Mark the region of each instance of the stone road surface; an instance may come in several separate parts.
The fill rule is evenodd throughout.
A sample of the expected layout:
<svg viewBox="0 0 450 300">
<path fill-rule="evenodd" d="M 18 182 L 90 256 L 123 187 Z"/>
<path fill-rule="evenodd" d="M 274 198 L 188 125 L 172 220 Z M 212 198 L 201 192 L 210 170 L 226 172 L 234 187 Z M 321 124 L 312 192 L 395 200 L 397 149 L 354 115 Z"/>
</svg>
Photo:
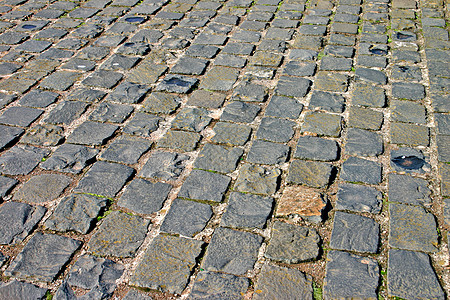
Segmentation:
<svg viewBox="0 0 450 300">
<path fill-rule="evenodd" d="M 449 296 L 450 164 L 450 81 L 449 0 L 212 0 L 0 0 L 0 231 L 1 299 L 298 299 L 444 299 Z"/>
</svg>

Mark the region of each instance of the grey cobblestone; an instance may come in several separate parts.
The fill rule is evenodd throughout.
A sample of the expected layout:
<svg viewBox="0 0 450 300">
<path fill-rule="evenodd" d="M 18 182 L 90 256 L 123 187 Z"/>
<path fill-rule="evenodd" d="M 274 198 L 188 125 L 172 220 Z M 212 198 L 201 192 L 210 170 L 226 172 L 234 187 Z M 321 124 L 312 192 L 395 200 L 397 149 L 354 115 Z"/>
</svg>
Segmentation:
<svg viewBox="0 0 450 300">
<path fill-rule="evenodd" d="M 447 1 L 389 0 L 224 0 L 218 1 L 176 0 L 118 0 L 64 1 L 4 0 L 0 6 L 0 194 L 5 223 L 0 232 L 11 238 L 0 246 L 0 298 L 100 299 L 219 298 L 307 298 L 364 298 L 445 298 L 449 286 L 445 266 L 449 219 L 450 174 L 448 96 L 450 89 Z M 315 253 L 305 260 L 283 254 L 288 248 L 297 254 L 307 248 L 289 248 L 307 237 L 277 233 L 280 222 L 318 238 L 310 244 Z M 110 256 L 113 261 L 90 257 L 94 248 L 95 255 Z M 130 225 L 132 219 L 141 222 L 139 226 Z M 281 254 L 273 261 L 269 253 Z M 80 280 L 69 280 L 76 272 Z"/>
</svg>

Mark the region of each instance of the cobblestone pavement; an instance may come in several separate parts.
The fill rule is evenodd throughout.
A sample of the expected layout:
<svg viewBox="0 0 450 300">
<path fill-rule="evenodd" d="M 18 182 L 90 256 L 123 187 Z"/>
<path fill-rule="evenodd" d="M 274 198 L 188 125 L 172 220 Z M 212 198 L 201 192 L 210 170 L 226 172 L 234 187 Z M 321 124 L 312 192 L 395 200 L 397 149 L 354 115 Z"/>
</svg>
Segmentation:
<svg viewBox="0 0 450 300">
<path fill-rule="evenodd" d="M 0 5 L 0 198 L 0 260 L 1 270 L 0 299 L 264 299 L 445 299 L 449 294 L 450 164 L 450 45 L 448 33 L 448 0 L 157 0 L 1 0 Z"/>
</svg>

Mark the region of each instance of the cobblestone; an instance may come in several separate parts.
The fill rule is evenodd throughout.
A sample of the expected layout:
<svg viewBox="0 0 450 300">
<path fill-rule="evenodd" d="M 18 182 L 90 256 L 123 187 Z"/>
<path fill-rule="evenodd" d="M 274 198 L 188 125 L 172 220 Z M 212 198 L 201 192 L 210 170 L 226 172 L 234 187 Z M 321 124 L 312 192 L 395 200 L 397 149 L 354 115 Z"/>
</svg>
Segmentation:
<svg viewBox="0 0 450 300">
<path fill-rule="evenodd" d="M 393 0 L 265 0 L 183 1 L 151 0 L 118 0 L 64 1 L 4 0 L 0 7 L 0 191 L 3 219 L 0 230 L 5 239 L 0 246 L 0 298 L 104 299 L 291 298 L 368 298 L 445 298 L 449 285 L 446 273 L 450 186 L 449 149 L 449 75 L 448 3 L 444 1 Z M 310 256 L 299 260 L 299 253 L 308 249 L 292 246 L 312 236 Z M 279 224 L 294 228 L 286 234 L 279 234 Z M 297 235 L 297 231 L 308 232 L 308 236 Z"/>
</svg>

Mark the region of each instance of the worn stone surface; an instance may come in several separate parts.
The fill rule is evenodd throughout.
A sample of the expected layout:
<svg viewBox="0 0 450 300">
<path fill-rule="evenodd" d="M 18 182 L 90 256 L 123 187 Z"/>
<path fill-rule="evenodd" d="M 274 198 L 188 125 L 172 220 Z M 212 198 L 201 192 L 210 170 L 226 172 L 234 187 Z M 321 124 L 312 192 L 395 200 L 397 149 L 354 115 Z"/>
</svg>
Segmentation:
<svg viewBox="0 0 450 300">
<path fill-rule="evenodd" d="M 241 167 L 239 176 L 235 184 L 234 189 L 240 192 L 245 192 L 259 194 L 272 194 L 276 192 L 278 185 L 278 179 L 281 173 L 279 169 L 268 169 L 261 166 L 257 166 L 249 164 L 246 164 Z"/>
<path fill-rule="evenodd" d="M 198 133 L 193 132 L 179 131 L 171 130 L 166 133 L 157 143 L 157 148 L 167 148 L 175 150 L 179 150 L 187 152 L 192 151 L 196 148 L 199 141 L 201 137 Z"/>
<path fill-rule="evenodd" d="M 59 144 L 64 138 L 64 129 L 59 126 L 48 124 L 44 125 L 38 125 L 32 128 L 22 137 L 21 142 L 27 144 L 37 145 L 42 146 L 55 146 Z"/>
<path fill-rule="evenodd" d="M 322 162 L 305 161 L 299 160 L 294 160 L 289 167 L 288 176 L 286 179 L 290 183 L 307 185 L 313 187 L 318 187 L 318 188 L 327 186 L 330 182 L 330 178 L 332 173 L 333 168 L 330 164 Z"/>
<path fill-rule="evenodd" d="M 296 126 L 294 122 L 288 120 L 273 118 L 266 117 L 261 120 L 261 123 L 255 136 L 259 139 L 268 140 L 268 141 L 284 143 L 289 141 L 293 137 L 294 133 L 293 127 Z"/>
<path fill-rule="evenodd" d="M 217 202 L 221 202 L 231 180 L 231 178 L 227 176 L 210 172 L 199 170 L 193 170 L 184 183 L 178 195 L 177 196 L 191 199 L 206 200 Z"/>
<path fill-rule="evenodd" d="M 434 271 L 431 265 L 429 256 L 424 253 L 411 251 L 391 249 L 389 251 L 387 284 L 389 296 L 394 296 L 404 298 L 421 298 L 444 299 L 445 296 Z"/>
<path fill-rule="evenodd" d="M 4 176 L 0 176 L 0 198 L 3 199 L 11 190 L 15 185 L 19 183 L 17 180 Z"/>
<path fill-rule="evenodd" d="M 147 140 L 139 138 L 122 136 L 121 138 L 114 140 L 104 152 L 100 156 L 102 159 L 114 162 L 118 162 L 128 164 L 133 164 L 137 163 L 140 158 L 150 147 L 152 143 Z"/>
<path fill-rule="evenodd" d="M 244 103 L 244 102 L 237 101 L 231 103 L 225 107 L 224 111 L 221 117 L 221 120 L 226 121 L 238 122 L 243 123 L 251 123 L 255 118 L 258 113 L 259 113 L 260 109 L 257 105 Z"/>
<path fill-rule="evenodd" d="M 70 259 L 76 250 L 81 246 L 81 242 L 70 238 L 52 234 L 48 234 L 36 233 L 25 246 L 10 265 L 5 272 L 5 275 L 14 277 L 20 279 L 36 280 L 50 282 L 54 279 L 61 269 Z"/>
<path fill-rule="evenodd" d="M 12 202 L 7 202 L 0 207 L 0 220 L 1 224 L 0 228 L 0 244 L 15 244 L 25 239 L 28 235 L 36 226 L 46 212 L 46 208 L 39 206 L 34 207 L 24 203 Z"/>
<path fill-rule="evenodd" d="M 424 146 L 429 146 L 429 128 L 420 125 L 401 123 L 397 123 L 393 122 L 390 129 L 391 139 L 391 143 L 402 144 L 417 146 L 417 145 Z"/>
<path fill-rule="evenodd" d="M 267 258 L 289 264 L 293 264 L 316 259 L 319 254 L 319 246 L 320 238 L 318 234 L 315 230 L 306 227 L 293 225 L 279 221 L 276 221 L 273 226 L 271 238 L 265 254 Z"/>
<path fill-rule="evenodd" d="M 298 270 L 285 268 L 266 264 L 262 268 L 259 279 L 256 284 L 253 299 L 281 299 L 286 300 L 299 298 L 297 299 L 313 300 L 312 278 L 308 275 L 306 275 Z"/>
<path fill-rule="evenodd" d="M 105 143 L 114 133 L 118 128 L 117 126 L 110 124 L 87 121 L 77 127 L 67 139 L 68 143 L 88 145 L 101 145 Z"/>
<path fill-rule="evenodd" d="M 233 275 L 211 272 L 203 271 L 198 274 L 192 290 L 187 299 L 214 299 L 212 298 L 221 299 L 240 299 L 244 293 L 245 294 L 249 285 L 249 281 L 247 278 L 239 277 Z"/>
<path fill-rule="evenodd" d="M 336 251 L 329 251 L 327 257 L 328 262 L 327 264 L 323 290 L 325 299 L 344 298 L 352 298 L 377 299 L 377 289 L 379 281 L 379 267 L 377 261 L 373 259 L 354 255 L 346 252 Z"/>
<path fill-rule="evenodd" d="M 202 131 L 210 122 L 212 118 L 207 115 L 210 113 L 208 110 L 201 108 L 185 108 L 179 112 L 177 116 L 174 120 L 172 124 L 172 128 L 183 130 L 199 132 Z"/>
<path fill-rule="evenodd" d="M 73 286 L 85 289 L 90 291 L 83 297 L 92 297 L 99 294 L 106 298 L 112 294 L 116 286 L 116 280 L 120 278 L 124 270 L 123 266 L 110 260 L 87 255 L 83 255 L 76 261 L 71 270 L 67 279 L 67 283 Z"/>
<path fill-rule="evenodd" d="M 131 284 L 139 287 L 148 288 L 175 293 L 181 293 L 187 285 L 189 277 L 196 263 L 196 259 L 200 254 L 203 243 L 199 241 L 180 237 L 166 236 L 158 235 L 152 242 L 145 252 L 143 257 L 130 280 Z"/>
<path fill-rule="evenodd" d="M 433 215 L 427 212 L 421 207 L 411 206 L 403 204 L 394 203 L 390 203 L 389 208 L 390 218 L 389 245 L 396 248 L 408 250 L 427 252 L 433 252 L 437 251 L 437 244 L 438 246 L 436 224 Z"/>
<path fill-rule="evenodd" d="M 386 102 L 386 98 L 384 89 L 380 87 L 372 86 L 371 84 L 363 83 L 359 83 L 355 85 L 355 89 L 352 92 L 352 104 L 357 105 L 373 107 L 384 107 Z"/>
<path fill-rule="evenodd" d="M 238 228 L 263 228 L 272 210 L 274 199 L 270 197 L 264 197 L 256 195 L 246 194 L 233 192 L 230 196 L 227 209 L 223 215 L 221 225 L 224 226 Z"/>
<path fill-rule="evenodd" d="M 373 130 L 378 130 L 381 128 L 383 121 L 383 113 L 378 111 L 373 110 L 368 108 L 356 107 L 351 107 L 349 111 L 349 116 L 348 125 L 351 127 L 366 129 Z"/>
<path fill-rule="evenodd" d="M 347 154 L 351 155 L 364 156 L 377 156 L 383 153 L 383 143 L 382 136 L 370 131 L 359 129 L 354 128 L 350 128 L 347 133 L 347 139 L 346 150 Z"/>
<path fill-rule="evenodd" d="M 37 231 L 70 237 L 85 243 L 73 258 L 64 263 L 55 280 L 23 279 L 50 289 L 45 297 L 57 299 L 148 298 L 311 298 L 311 281 L 305 286 L 296 269 L 314 277 L 314 298 L 323 290 L 323 298 L 415 298 L 388 292 L 389 271 L 386 277 L 387 249 L 411 249 L 390 244 L 390 226 L 411 233 L 404 243 L 421 253 L 446 249 L 450 212 L 449 94 L 450 90 L 448 18 L 445 1 L 389 0 L 257 0 L 175 0 L 102 0 L 80 1 L 4 0 L 0 6 L 0 185 L 1 209 L 11 204 L 39 201 L 32 209 L 49 209 L 45 216 L 18 236 L 27 236 L 22 243 L 13 241 L 2 245 L 0 263 L 4 271 Z M 100 232 L 109 238 L 127 229 L 102 228 L 114 210 L 152 223 L 141 235 L 142 245 L 126 258 L 111 256 L 114 261 L 124 263 L 124 274 L 112 285 L 81 287 L 68 282 L 68 275 L 79 257 L 85 257 L 93 234 Z M 280 262 L 265 257 L 274 222 L 280 221 L 319 229 L 324 243 L 316 262 L 306 261 L 280 270 Z M 244 259 L 249 267 L 239 275 L 226 273 L 227 262 L 212 271 L 203 268 L 209 246 L 218 247 L 217 241 L 209 244 L 219 226 L 265 240 L 263 246 Z M 157 280 L 129 281 L 159 232 L 163 236 L 180 236 L 208 243 L 198 247 L 187 264 L 159 257 L 144 274 Z M 42 191 L 54 190 L 61 182 L 46 185 L 25 200 L 18 200 L 30 181 L 44 175 L 70 177 L 70 184 L 51 197 L 42 196 Z M 354 264 L 343 258 L 334 271 L 326 271 L 334 250 L 365 254 Z M 432 268 L 445 290 L 445 266 L 440 255 L 433 255 Z M 240 251 L 245 241 L 239 240 L 231 254 L 223 241 L 220 246 L 238 268 Z M 374 244 L 377 234 L 359 238 L 376 227 L 379 222 L 381 243 L 368 251 L 365 242 Z M 389 211 L 391 205 L 403 205 L 415 212 L 397 217 Z M 430 251 L 411 244 L 429 233 L 428 241 L 436 250 Z M 13 213 L 3 218 L 12 224 L 23 224 L 33 213 L 21 218 Z M 366 264 L 374 259 L 380 263 L 381 272 Z M 151 251 L 161 253 L 165 241 Z M 410 225 L 407 216 L 423 223 Z M 276 276 L 264 269 L 274 265 Z M 179 243 L 176 250 L 182 253 L 185 244 Z M 15 279 L 4 273 L 4 282 Z M 357 220 L 355 226 L 339 226 Z M 259 257 L 255 270 L 252 261 Z"/>
<path fill-rule="evenodd" d="M 218 271 L 238 275 L 242 275 L 247 271 L 253 269 L 255 263 L 257 259 L 258 252 L 263 240 L 263 238 L 257 235 L 246 232 L 233 230 L 227 228 L 219 227 L 216 230 L 207 249 L 205 258 L 202 262 L 202 267 L 208 271 Z"/>
<path fill-rule="evenodd" d="M 329 246 L 334 249 L 361 252 L 376 253 L 378 248 L 379 236 L 379 225 L 372 219 L 365 217 L 337 211 L 334 217 L 333 228 Z"/>
<path fill-rule="evenodd" d="M 302 126 L 302 131 L 308 132 L 322 136 L 328 136 L 337 137 L 340 135 L 341 127 L 341 118 L 339 115 L 335 115 L 326 113 L 318 112 L 309 112 L 305 117 L 304 122 Z"/>
<path fill-rule="evenodd" d="M 340 179 L 351 182 L 361 182 L 371 184 L 377 184 L 381 182 L 382 176 L 382 168 L 379 163 L 355 157 L 349 157 L 343 164 Z"/>
<path fill-rule="evenodd" d="M 243 153 L 243 150 L 239 148 L 230 148 L 212 144 L 206 144 L 200 152 L 197 158 L 194 163 L 194 167 L 196 168 L 215 171 L 222 173 L 229 173 L 236 169 L 239 159 Z"/>
<path fill-rule="evenodd" d="M 161 209 L 172 187 L 171 185 L 159 182 L 153 183 L 143 179 L 135 179 L 129 184 L 117 203 L 120 206 L 141 214 L 151 214 Z"/>
<path fill-rule="evenodd" d="M 39 148 L 31 146 L 23 145 L 18 145 L 10 149 L 1 156 L 0 157 L 0 169 L 3 174 L 14 175 L 25 175 L 30 173 L 38 164 L 42 159 L 50 153 L 47 149 Z"/>
<path fill-rule="evenodd" d="M 276 211 L 276 216 L 282 216 L 297 215 L 302 217 L 313 223 L 317 223 L 321 222 L 324 216 L 327 203 L 322 193 L 315 189 L 302 186 L 287 186 L 284 190 L 281 198 L 279 199 Z"/>
<path fill-rule="evenodd" d="M 145 238 L 150 221 L 133 215 L 129 215 L 118 211 L 114 211 L 106 217 L 100 226 L 98 231 L 95 232 L 88 244 L 89 251 L 94 255 L 105 256 L 109 255 L 117 257 L 132 257 Z"/>
<path fill-rule="evenodd" d="M 15 106 L 16 107 L 11 107 L 4 111 L 0 117 L 0 124 L 19 126 L 25 127 L 28 126 L 38 118 L 43 112 L 42 110 L 27 107 Z"/>
<path fill-rule="evenodd" d="M 58 205 L 53 213 L 45 222 L 45 227 L 53 230 L 65 232 L 66 231 L 75 231 L 84 234 L 88 233 L 95 223 L 97 217 L 106 206 L 108 202 L 106 198 L 102 198 L 84 194 L 71 194 L 63 199 Z"/>
<path fill-rule="evenodd" d="M 214 127 L 215 134 L 211 139 L 213 142 L 226 144 L 228 145 L 241 146 L 245 144 L 248 140 L 250 136 L 251 132 L 251 128 L 247 126 L 243 125 L 224 122 L 218 122 Z"/>
<path fill-rule="evenodd" d="M 337 159 L 339 155 L 339 146 L 335 141 L 329 140 L 322 138 L 310 136 L 303 136 L 299 138 L 294 156 L 295 158 L 316 160 L 325 161 L 332 161 Z"/>
<path fill-rule="evenodd" d="M 64 175 L 50 174 L 43 174 L 31 177 L 14 195 L 14 200 L 18 200 L 23 201 L 30 203 L 41 203 L 49 201 L 55 200 L 72 181 L 70 177 Z"/>
<path fill-rule="evenodd" d="M 161 118 L 154 115 L 149 114 L 145 113 L 136 113 L 126 124 L 122 129 L 123 132 L 128 134 L 141 136 L 146 137 L 150 137 L 151 134 L 158 129 Z"/>
<path fill-rule="evenodd" d="M 119 164 L 100 161 L 95 163 L 89 170 L 74 190 L 74 192 L 89 193 L 102 196 L 113 197 L 118 193 L 128 179 L 133 175 L 134 171 L 132 168 Z"/>
<path fill-rule="evenodd" d="M 13 280 L 8 283 L 2 283 L 0 286 L 0 297 L 7 299 L 41 299 L 47 294 L 47 289 L 38 287 L 38 286 L 29 283 Z"/>
<path fill-rule="evenodd" d="M 265 111 L 265 115 L 267 116 L 292 119 L 297 119 L 303 109 L 303 105 L 295 99 L 289 97 L 279 96 L 273 96 L 270 101 Z"/>
<path fill-rule="evenodd" d="M 24 132 L 24 130 L 20 128 L 0 125 L 0 149 L 2 149 L 8 146 L 16 141 Z"/>
<path fill-rule="evenodd" d="M 188 237 L 192 237 L 203 230 L 213 213 L 210 205 L 192 201 L 179 199 L 175 199 L 161 226 L 161 231 L 164 232 L 174 234 L 180 234 Z"/>
<path fill-rule="evenodd" d="M 154 152 L 149 158 L 146 163 L 142 168 L 138 175 L 142 177 L 166 180 L 173 180 L 177 179 L 183 170 L 187 160 L 189 159 L 189 156 L 176 153 L 166 152 Z"/>
<path fill-rule="evenodd" d="M 286 145 L 269 142 L 258 140 L 254 141 L 250 150 L 247 157 L 247 161 L 254 163 L 261 164 L 266 164 L 271 165 L 280 164 L 286 162 L 290 151 L 289 147 Z"/>
<path fill-rule="evenodd" d="M 63 144 L 46 160 L 40 164 L 40 167 L 44 169 L 70 173 L 80 173 L 84 167 L 86 167 L 91 160 L 95 157 L 98 152 L 98 150 L 79 145 Z"/>
<path fill-rule="evenodd" d="M 337 194 L 336 209 L 343 210 L 347 210 L 357 212 L 361 212 L 378 213 L 381 211 L 382 201 L 382 193 L 378 191 L 374 188 L 365 186 L 364 185 L 345 183 L 339 184 L 339 189 Z"/>
</svg>

